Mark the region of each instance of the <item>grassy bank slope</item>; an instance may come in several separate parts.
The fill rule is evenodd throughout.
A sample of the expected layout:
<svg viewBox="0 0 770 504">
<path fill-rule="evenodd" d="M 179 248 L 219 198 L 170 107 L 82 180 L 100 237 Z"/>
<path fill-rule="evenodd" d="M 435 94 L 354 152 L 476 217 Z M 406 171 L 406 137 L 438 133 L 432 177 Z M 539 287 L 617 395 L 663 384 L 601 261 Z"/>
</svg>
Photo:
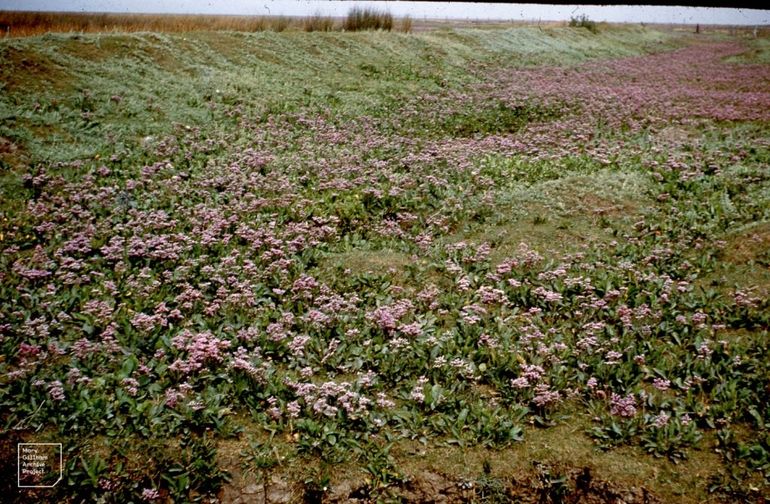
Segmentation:
<svg viewBox="0 0 770 504">
<path fill-rule="evenodd" d="M 175 124 L 205 127 L 207 134 L 234 126 L 233 113 L 265 119 L 280 113 L 327 108 L 342 120 L 364 115 L 382 115 L 418 94 L 477 83 L 479 79 L 471 70 L 480 64 L 505 63 L 519 66 L 537 64 L 577 64 L 588 59 L 639 54 L 669 48 L 674 40 L 658 32 L 635 28 L 610 29 L 597 36 L 583 29 L 529 29 L 441 32 L 419 35 L 384 33 L 253 33 L 121 34 L 53 35 L 0 41 L 0 83 L 0 135 L 4 139 L 0 158 L 5 165 L 50 160 L 69 160 L 137 148 L 143 138 L 171 132 Z"/>
</svg>

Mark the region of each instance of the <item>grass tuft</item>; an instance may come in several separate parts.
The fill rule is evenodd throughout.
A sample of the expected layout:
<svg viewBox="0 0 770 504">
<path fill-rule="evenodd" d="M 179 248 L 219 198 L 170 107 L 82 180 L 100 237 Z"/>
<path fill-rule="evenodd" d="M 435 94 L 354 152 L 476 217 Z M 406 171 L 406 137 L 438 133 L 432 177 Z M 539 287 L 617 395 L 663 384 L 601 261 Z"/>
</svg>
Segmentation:
<svg viewBox="0 0 770 504">
<path fill-rule="evenodd" d="M 585 28 L 594 34 L 598 33 L 598 28 L 596 22 L 590 19 L 584 14 L 576 17 L 571 17 L 569 24 L 570 27 L 574 27 Z"/>
<path fill-rule="evenodd" d="M 413 21 L 411 17 L 407 15 L 401 19 L 401 22 L 400 31 L 404 33 L 411 33 L 413 28 Z"/>
<path fill-rule="evenodd" d="M 354 7 L 350 9 L 342 27 L 347 31 L 383 30 L 391 31 L 393 27 L 393 15 L 387 12 L 382 12 L 376 9 L 370 8 Z"/>
<path fill-rule="evenodd" d="M 324 16 L 319 13 L 315 13 L 315 14 L 303 20 L 303 30 L 306 32 L 313 32 L 318 31 L 327 32 L 335 30 L 335 23 L 333 18 L 329 16 Z"/>
</svg>

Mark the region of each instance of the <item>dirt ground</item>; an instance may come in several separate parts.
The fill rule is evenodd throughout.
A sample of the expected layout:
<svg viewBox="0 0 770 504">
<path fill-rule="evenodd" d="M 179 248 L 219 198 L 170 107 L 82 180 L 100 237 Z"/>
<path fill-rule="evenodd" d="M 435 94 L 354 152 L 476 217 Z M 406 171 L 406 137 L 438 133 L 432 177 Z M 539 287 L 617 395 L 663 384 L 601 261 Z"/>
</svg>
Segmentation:
<svg viewBox="0 0 770 504">
<path fill-rule="evenodd" d="M 407 476 L 401 482 L 376 489 L 366 480 L 343 480 L 323 488 L 316 488 L 311 485 L 291 484 L 274 474 L 266 483 L 250 482 L 237 474 L 220 495 L 221 502 L 237 504 L 257 503 L 284 504 L 299 502 L 310 502 L 344 504 L 376 502 L 434 503 L 477 502 L 517 502 L 521 503 L 650 504 L 664 502 L 644 487 L 634 487 L 628 488 L 595 478 L 589 467 L 558 468 L 535 463 L 531 472 L 506 479 L 480 477 L 474 480 L 464 480 L 430 471 L 423 471 Z"/>
</svg>

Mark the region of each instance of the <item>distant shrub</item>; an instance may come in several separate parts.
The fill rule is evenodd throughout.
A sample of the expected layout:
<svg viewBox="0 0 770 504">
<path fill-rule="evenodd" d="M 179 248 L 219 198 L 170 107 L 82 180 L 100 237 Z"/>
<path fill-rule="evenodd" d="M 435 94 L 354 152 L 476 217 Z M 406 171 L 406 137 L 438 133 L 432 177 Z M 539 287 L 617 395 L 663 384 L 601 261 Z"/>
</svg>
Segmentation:
<svg viewBox="0 0 770 504">
<path fill-rule="evenodd" d="M 270 24 L 270 30 L 277 32 L 282 32 L 289 28 L 291 21 L 290 17 L 282 16 L 277 16 L 279 17 L 272 18 Z"/>
<path fill-rule="evenodd" d="M 334 31 L 334 19 L 329 16 L 323 16 L 319 13 L 317 13 L 312 16 L 304 19 L 303 24 L 303 28 L 305 32 L 324 31 Z"/>
<path fill-rule="evenodd" d="M 411 17 L 407 15 L 401 19 L 401 24 L 400 31 L 406 33 L 410 33 L 412 30 L 412 26 L 413 22 Z"/>
<path fill-rule="evenodd" d="M 570 27 L 577 27 L 589 29 L 588 30 L 593 33 L 598 33 L 598 30 L 596 22 L 590 19 L 584 14 L 577 17 L 571 17 L 569 24 Z"/>
<path fill-rule="evenodd" d="M 387 12 L 382 12 L 372 8 L 367 8 L 353 7 L 348 13 L 343 25 L 344 30 L 349 31 L 376 30 L 383 30 L 390 31 L 393 27 L 393 15 Z"/>
</svg>

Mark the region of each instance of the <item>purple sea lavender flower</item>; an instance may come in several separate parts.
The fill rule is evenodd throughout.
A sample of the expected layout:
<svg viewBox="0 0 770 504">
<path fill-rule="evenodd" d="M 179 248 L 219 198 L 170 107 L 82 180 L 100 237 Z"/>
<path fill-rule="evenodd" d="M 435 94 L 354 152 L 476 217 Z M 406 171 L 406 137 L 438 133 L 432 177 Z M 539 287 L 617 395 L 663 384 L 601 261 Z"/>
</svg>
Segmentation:
<svg viewBox="0 0 770 504">
<path fill-rule="evenodd" d="M 635 416 L 637 412 L 636 405 L 636 400 L 632 393 L 627 395 L 628 396 L 622 397 L 614 392 L 611 396 L 610 405 L 610 411 L 612 415 L 628 418 Z"/>
<path fill-rule="evenodd" d="M 669 389 L 671 385 L 671 383 L 669 380 L 656 377 L 653 381 L 653 386 L 657 389 L 663 391 L 665 391 Z"/>
<path fill-rule="evenodd" d="M 141 496 L 142 500 L 149 502 L 157 501 L 160 497 L 160 493 L 155 489 L 147 488 L 143 488 Z"/>
<path fill-rule="evenodd" d="M 658 428 L 662 428 L 666 426 L 668 424 L 670 417 L 666 412 L 661 412 L 661 413 L 653 418 L 653 425 Z"/>
<path fill-rule="evenodd" d="M 61 382 L 57 380 L 49 384 L 49 389 L 48 391 L 51 398 L 55 401 L 59 402 L 65 400 L 65 395 L 63 386 Z"/>
</svg>

